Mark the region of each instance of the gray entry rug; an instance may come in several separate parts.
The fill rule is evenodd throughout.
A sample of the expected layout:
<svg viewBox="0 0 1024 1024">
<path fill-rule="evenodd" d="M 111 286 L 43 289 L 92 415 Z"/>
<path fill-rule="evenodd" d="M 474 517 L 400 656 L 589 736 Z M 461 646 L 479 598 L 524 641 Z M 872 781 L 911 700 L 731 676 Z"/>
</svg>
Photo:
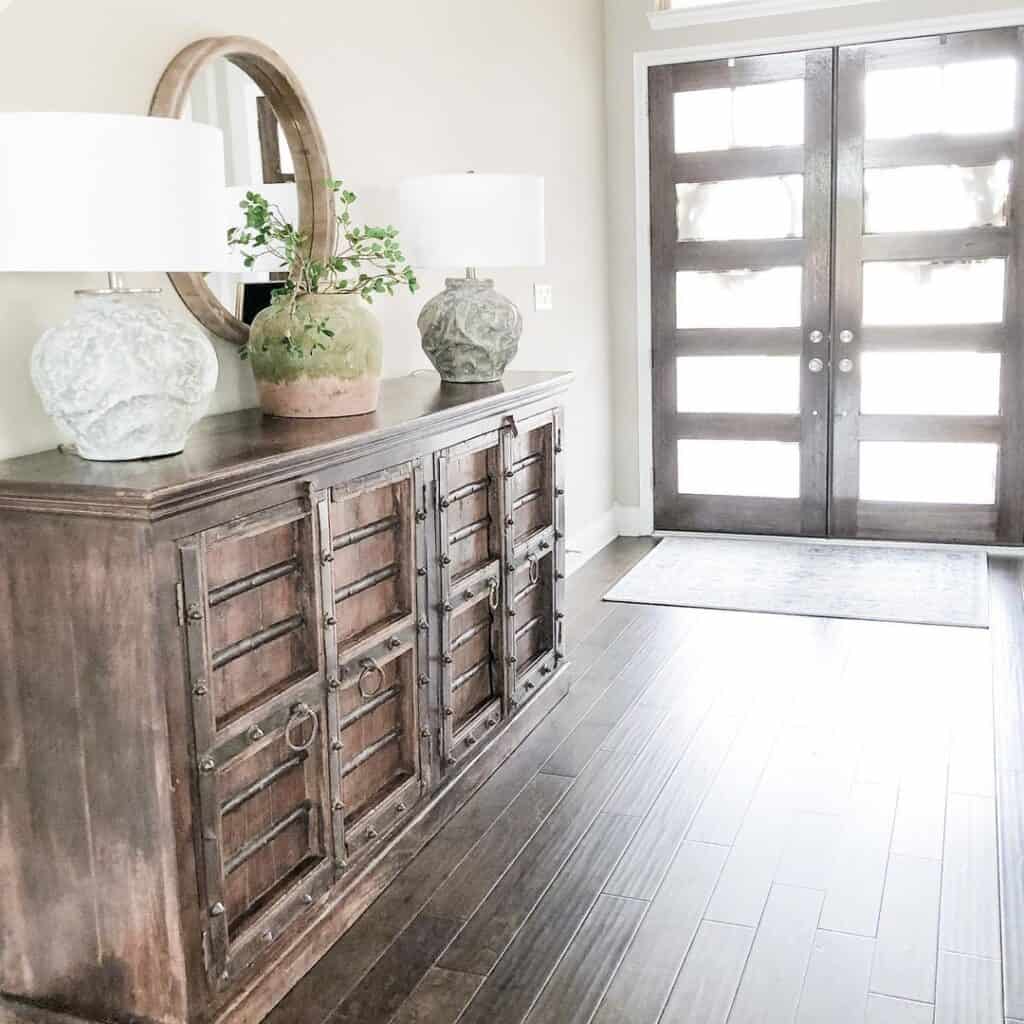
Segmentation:
<svg viewBox="0 0 1024 1024">
<path fill-rule="evenodd" d="M 658 545 L 604 596 L 606 601 L 839 618 L 861 619 L 986 628 L 989 621 L 987 558 L 983 552 L 935 549 L 718 538 L 667 538 Z"/>
</svg>

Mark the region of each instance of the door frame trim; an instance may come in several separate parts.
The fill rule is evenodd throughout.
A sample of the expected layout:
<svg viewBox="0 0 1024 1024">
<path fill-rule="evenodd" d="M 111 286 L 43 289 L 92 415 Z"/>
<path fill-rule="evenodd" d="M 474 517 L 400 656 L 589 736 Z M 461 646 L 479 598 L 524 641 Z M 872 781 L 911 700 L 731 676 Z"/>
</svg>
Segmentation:
<svg viewBox="0 0 1024 1024">
<path fill-rule="evenodd" d="M 636 52 L 633 57 L 634 101 L 633 117 L 634 151 L 634 209 L 636 257 L 636 295 L 637 447 L 637 462 L 640 480 L 638 534 L 672 535 L 654 532 L 654 474 L 652 341 L 653 324 L 652 287 L 648 71 L 651 67 L 822 48 L 861 44 L 948 33 L 1011 27 L 1024 25 L 1024 5 L 1006 9 L 888 22 L 872 21 L 858 28 L 767 37 L 753 36 L 728 42 Z"/>
</svg>

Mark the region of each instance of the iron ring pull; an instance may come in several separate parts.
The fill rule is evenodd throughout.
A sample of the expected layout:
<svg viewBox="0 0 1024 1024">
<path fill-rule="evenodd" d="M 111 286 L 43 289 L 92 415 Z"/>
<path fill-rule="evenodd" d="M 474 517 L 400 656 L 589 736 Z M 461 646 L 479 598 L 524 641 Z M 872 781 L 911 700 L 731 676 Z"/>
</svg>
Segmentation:
<svg viewBox="0 0 1024 1024">
<path fill-rule="evenodd" d="M 380 665 L 372 658 L 366 658 L 361 663 L 361 671 L 358 680 L 358 687 L 360 694 L 364 700 L 370 700 L 381 692 L 385 683 L 385 674 Z M 365 682 L 368 676 L 376 674 L 378 681 L 375 689 L 369 691 L 365 687 Z"/>
<path fill-rule="evenodd" d="M 529 565 L 529 577 L 531 584 L 538 584 L 540 577 L 540 571 L 539 560 L 533 556 L 528 559 Z"/>
<path fill-rule="evenodd" d="M 499 585 L 497 578 L 490 579 L 490 590 L 488 603 L 489 607 L 492 612 L 497 610 L 500 602 Z"/>
<path fill-rule="evenodd" d="M 298 703 L 292 709 L 292 713 L 285 727 L 284 736 L 287 746 L 294 752 L 303 752 L 309 750 L 317 736 L 319 728 L 319 720 L 314 711 L 305 703 Z M 292 737 L 293 730 L 308 720 L 313 724 L 309 737 L 302 743 L 294 743 Z"/>
</svg>

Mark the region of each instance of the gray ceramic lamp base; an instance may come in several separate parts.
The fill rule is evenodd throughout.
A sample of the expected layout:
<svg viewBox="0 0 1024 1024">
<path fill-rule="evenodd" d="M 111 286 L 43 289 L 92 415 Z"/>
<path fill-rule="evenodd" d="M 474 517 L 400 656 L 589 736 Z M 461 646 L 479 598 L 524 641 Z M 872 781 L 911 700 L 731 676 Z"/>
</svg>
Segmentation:
<svg viewBox="0 0 1024 1024">
<path fill-rule="evenodd" d="M 446 383 L 485 383 L 498 381 L 517 352 L 523 326 L 520 310 L 508 299 L 494 290 L 493 281 L 468 278 L 448 278 L 445 290 L 427 303 L 418 320 L 424 351 Z"/>
</svg>

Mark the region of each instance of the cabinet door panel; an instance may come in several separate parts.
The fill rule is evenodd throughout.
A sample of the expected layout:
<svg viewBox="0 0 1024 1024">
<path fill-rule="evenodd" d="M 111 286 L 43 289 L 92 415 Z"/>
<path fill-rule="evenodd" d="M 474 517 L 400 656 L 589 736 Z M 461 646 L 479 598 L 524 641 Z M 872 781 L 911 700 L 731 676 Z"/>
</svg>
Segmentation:
<svg viewBox="0 0 1024 1024">
<path fill-rule="evenodd" d="M 511 501 L 513 525 L 513 546 L 517 549 L 554 524 L 555 502 L 554 460 L 559 426 L 553 413 L 520 422 L 510 440 Z"/>
<path fill-rule="evenodd" d="M 312 520 L 299 503 L 292 503 L 223 528 L 209 531 L 200 538 L 198 574 L 187 612 L 192 623 L 205 623 L 205 659 L 209 661 L 207 678 L 210 698 L 204 712 L 212 715 L 216 732 L 319 670 L 319 641 L 315 616 L 311 611 L 314 595 Z"/>
<path fill-rule="evenodd" d="M 414 589 L 413 538 L 414 528 L 413 469 L 408 464 L 390 472 L 334 488 L 330 516 L 333 544 L 333 578 L 338 640 L 344 650 L 369 639 L 411 614 L 415 601 Z"/>
<path fill-rule="evenodd" d="M 333 592 L 335 612 L 327 621 L 327 669 L 332 727 L 332 787 L 342 820 L 344 865 L 401 825 L 429 790 L 432 751 L 429 731 L 424 735 L 428 697 L 426 607 L 425 485 L 419 460 L 333 487 L 331 500 L 319 503 L 321 533 L 331 539 L 322 552 L 325 589 Z"/>
<path fill-rule="evenodd" d="M 505 716 L 507 705 L 505 689 L 507 646 L 502 575 L 507 533 L 506 520 L 509 498 L 504 432 L 494 432 L 441 452 L 437 458 L 442 628 L 441 644 L 442 662 L 443 745 L 446 765 L 453 766 L 465 758 Z"/>
</svg>

